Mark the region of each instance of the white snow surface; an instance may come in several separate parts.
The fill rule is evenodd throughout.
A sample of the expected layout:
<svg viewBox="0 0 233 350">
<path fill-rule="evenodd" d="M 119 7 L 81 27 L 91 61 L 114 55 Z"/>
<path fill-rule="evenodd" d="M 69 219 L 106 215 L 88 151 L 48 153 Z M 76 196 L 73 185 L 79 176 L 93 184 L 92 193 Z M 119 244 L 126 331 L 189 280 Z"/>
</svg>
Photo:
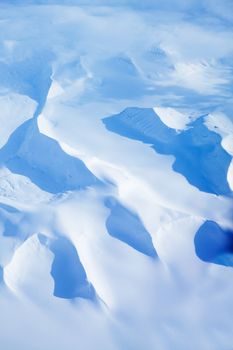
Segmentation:
<svg viewBox="0 0 233 350">
<path fill-rule="evenodd" d="M 36 102 L 31 99 L 27 96 L 22 95 L 13 93 L 8 93 L 0 96 L 0 123 L 1 127 L 0 142 L 1 149 L 6 143 L 11 135 L 19 126 L 32 117 L 36 107 Z"/>
<path fill-rule="evenodd" d="M 233 231 L 233 161 L 229 161 L 226 176 L 229 193 L 223 194 L 200 190 L 182 173 L 174 170 L 175 155 L 162 153 L 152 148 L 150 143 L 109 130 L 103 122 L 104 118 L 124 113 L 126 107 L 141 107 L 142 117 L 138 127 L 141 134 L 152 131 L 145 121 L 149 108 L 162 124 L 178 136 L 192 129 L 191 123 L 204 116 L 203 124 L 219 139 L 227 161 L 233 157 L 232 91 L 231 59 L 233 54 L 232 17 L 225 9 L 231 5 L 230 1 L 196 2 L 175 1 L 176 11 L 170 1 L 146 2 L 144 8 L 135 1 L 114 3 L 75 1 L 5 1 L 0 6 L 0 162 L 0 349 L 8 350 L 231 350 L 233 342 L 233 265 L 201 260 L 197 254 L 194 243 L 197 231 L 207 221 L 213 221 L 229 233 Z M 197 20 L 194 13 L 205 13 Z M 126 237 L 121 238 L 126 229 Z"/>
</svg>

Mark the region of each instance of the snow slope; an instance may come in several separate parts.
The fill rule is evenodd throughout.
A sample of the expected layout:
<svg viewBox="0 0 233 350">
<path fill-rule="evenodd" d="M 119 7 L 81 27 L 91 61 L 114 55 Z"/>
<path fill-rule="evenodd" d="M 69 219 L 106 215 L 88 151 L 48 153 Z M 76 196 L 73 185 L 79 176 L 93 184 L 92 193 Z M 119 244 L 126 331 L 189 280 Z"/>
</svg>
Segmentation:
<svg viewBox="0 0 233 350">
<path fill-rule="evenodd" d="M 0 142 L 0 343 L 3 350 L 77 350 L 227 350 L 232 348 L 233 338 L 232 313 L 233 267 L 233 174 L 232 63 L 233 41 L 229 2 L 189 1 L 149 1 L 144 4 L 134 1 L 107 2 L 103 1 L 5 1 L 0 4 L 0 119 L 1 125 Z"/>
</svg>

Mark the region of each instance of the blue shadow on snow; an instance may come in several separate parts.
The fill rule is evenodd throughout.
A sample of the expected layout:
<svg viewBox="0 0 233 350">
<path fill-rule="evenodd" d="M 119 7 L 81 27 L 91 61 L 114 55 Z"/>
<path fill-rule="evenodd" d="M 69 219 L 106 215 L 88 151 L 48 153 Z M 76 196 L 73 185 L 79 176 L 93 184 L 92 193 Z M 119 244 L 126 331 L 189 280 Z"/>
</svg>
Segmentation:
<svg viewBox="0 0 233 350">
<path fill-rule="evenodd" d="M 6 87 L 15 92 L 28 96 L 37 102 L 38 106 L 36 114 L 39 114 L 45 102 L 51 83 L 51 78 L 52 72 L 51 63 L 53 56 L 50 52 L 45 52 L 39 53 L 38 51 L 35 55 L 26 59 L 10 63 L 0 62 L 0 67 L 1 85 Z"/>
<path fill-rule="evenodd" d="M 16 129 L 9 139 L 7 143 L 0 151 L 0 161 L 2 165 L 7 167 L 11 172 L 28 177 L 33 183 L 45 191 L 55 194 L 71 190 L 77 190 L 92 185 L 100 184 L 100 181 L 92 174 L 81 160 L 68 154 L 62 150 L 58 142 L 44 135 L 39 132 L 36 119 L 31 119 Z"/>
<path fill-rule="evenodd" d="M 106 222 L 106 227 L 108 232 L 111 236 L 120 240 L 141 253 L 142 253 L 153 258 L 157 257 L 157 254 L 153 245 L 152 240 L 150 235 L 143 225 L 139 217 L 135 214 L 130 211 L 119 203 L 113 198 L 108 198 L 105 203 L 106 207 L 110 208 L 110 214 Z"/>
<path fill-rule="evenodd" d="M 204 261 L 227 266 L 233 266 L 233 230 L 225 230 L 221 228 L 218 224 L 212 221 L 206 221 L 198 230 L 195 236 L 194 242 L 196 254 L 200 259 Z"/>
<path fill-rule="evenodd" d="M 51 242 L 50 248 L 54 255 L 54 260 L 52 265 L 51 274 L 54 280 L 55 285 L 54 292 L 54 296 L 61 298 L 70 299 L 80 297 L 82 298 L 94 300 L 96 295 L 93 286 L 89 282 L 86 275 L 85 271 L 81 263 L 77 252 L 75 248 L 71 242 L 64 237 L 61 237 Z"/>
<path fill-rule="evenodd" d="M 178 133 L 177 131 L 165 125 L 153 109 L 147 108 L 128 108 L 121 113 L 102 120 L 107 129 L 120 135 L 131 139 L 138 140 L 146 144 L 150 144 L 155 151 L 161 154 L 174 156 L 173 170 L 181 174 L 186 178 L 188 182 L 202 191 L 212 193 L 219 195 L 228 194 L 231 192 L 227 180 L 227 173 L 232 157 L 221 147 L 221 139 L 220 135 L 208 129 L 204 123 L 204 117 L 201 117 L 189 124 L 189 128 Z"/>
<path fill-rule="evenodd" d="M 18 228 L 18 224 L 16 223 L 14 223 L 14 219 L 19 215 L 20 215 L 20 211 L 17 209 L 11 206 L 7 205 L 3 203 L 0 203 L 0 222 L 4 225 L 3 236 L 10 237 L 17 236 L 19 230 Z"/>
</svg>

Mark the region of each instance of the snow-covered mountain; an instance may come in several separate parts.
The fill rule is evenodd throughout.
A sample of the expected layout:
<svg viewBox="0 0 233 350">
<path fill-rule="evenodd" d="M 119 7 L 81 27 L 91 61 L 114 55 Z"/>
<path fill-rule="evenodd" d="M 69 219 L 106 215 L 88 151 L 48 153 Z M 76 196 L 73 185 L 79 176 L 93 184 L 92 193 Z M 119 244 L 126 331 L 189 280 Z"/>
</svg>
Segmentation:
<svg viewBox="0 0 233 350">
<path fill-rule="evenodd" d="M 2 0 L 0 7 L 0 309 L 0 350 L 231 350 L 233 342 L 232 314 L 233 310 L 233 134 L 232 73 L 233 42 L 231 1 L 170 1 L 74 1 Z"/>
</svg>

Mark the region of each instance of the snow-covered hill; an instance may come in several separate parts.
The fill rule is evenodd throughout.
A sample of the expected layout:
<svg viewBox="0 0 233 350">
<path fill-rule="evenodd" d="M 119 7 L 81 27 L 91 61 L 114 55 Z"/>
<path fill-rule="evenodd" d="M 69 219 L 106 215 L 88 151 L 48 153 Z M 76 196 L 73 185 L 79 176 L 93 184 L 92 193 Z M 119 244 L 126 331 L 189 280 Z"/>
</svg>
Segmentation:
<svg viewBox="0 0 233 350">
<path fill-rule="evenodd" d="M 0 5 L 0 276 L 0 349 L 5 350 L 215 350 L 231 350 L 233 342 L 232 314 L 233 310 L 233 167 L 232 68 L 233 46 L 231 1 L 148 1 L 143 4 L 136 1 L 4 1 Z"/>
</svg>

